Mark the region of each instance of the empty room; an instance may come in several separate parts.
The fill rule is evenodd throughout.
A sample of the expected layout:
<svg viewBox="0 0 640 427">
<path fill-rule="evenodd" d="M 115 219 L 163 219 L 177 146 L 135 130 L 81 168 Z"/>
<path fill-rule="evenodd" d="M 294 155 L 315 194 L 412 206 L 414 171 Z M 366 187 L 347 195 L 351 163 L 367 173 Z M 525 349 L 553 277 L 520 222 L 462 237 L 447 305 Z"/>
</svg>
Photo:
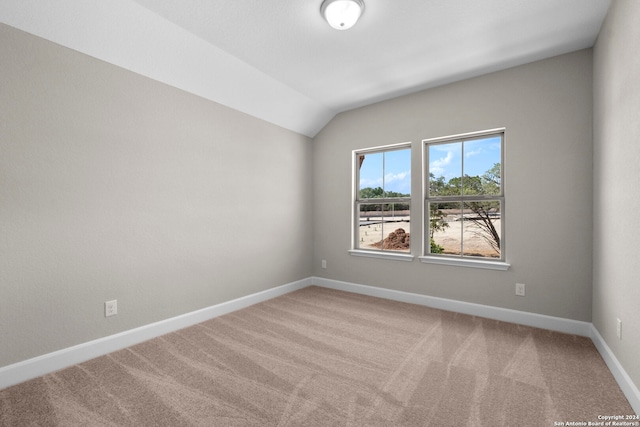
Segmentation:
<svg viewBox="0 0 640 427">
<path fill-rule="evenodd" d="M 0 426 L 640 426 L 640 265 L 636 251 L 640 229 L 633 216 L 640 203 L 640 0 L 291 0 L 239 1 L 117 0 L 102 2 L 78 0 L 0 1 Z"/>
</svg>

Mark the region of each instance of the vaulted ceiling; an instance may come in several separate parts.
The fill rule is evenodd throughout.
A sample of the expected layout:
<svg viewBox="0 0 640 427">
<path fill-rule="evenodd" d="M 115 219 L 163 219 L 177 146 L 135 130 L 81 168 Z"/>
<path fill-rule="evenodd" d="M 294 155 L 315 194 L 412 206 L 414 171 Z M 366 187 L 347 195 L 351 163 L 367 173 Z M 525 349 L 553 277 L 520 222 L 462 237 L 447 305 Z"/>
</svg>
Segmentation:
<svg viewBox="0 0 640 427">
<path fill-rule="evenodd" d="M 331 28 L 320 15 L 321 0 L 1 0 L 0 5 L 0 22 L 249 114 L 304 135 L 313 136 L 337 113 L 401 95 L 593 46 L 611 0 L 365 0 L 365 9 L 360 21 L 350 30 L 338 31 Z"/>
</svg>

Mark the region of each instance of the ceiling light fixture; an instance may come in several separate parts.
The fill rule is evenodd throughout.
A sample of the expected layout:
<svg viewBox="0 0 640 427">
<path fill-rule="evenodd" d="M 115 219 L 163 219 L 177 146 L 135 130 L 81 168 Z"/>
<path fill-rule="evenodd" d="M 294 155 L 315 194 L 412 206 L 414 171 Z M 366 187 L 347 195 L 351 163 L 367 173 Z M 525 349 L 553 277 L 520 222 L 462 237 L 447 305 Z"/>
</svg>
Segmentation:
<svg viewBox="0 0 640 427">
<path fill-rule="evenodd" d="M 321 6 L 321 14 L 331 27 L 340 30 L 345 30 L 351 28 L 358 20 L 362 14 L 364 9 L 364 4 L 362 0 L 324 0 Z"/>
</svg>

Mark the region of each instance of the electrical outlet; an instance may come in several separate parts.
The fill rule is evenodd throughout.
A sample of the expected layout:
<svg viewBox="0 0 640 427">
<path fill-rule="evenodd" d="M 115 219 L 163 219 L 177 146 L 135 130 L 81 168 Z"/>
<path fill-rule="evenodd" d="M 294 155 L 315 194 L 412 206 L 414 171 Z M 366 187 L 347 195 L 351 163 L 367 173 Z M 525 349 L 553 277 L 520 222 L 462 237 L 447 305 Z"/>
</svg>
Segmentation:
<svg viewBox="0 0 640 427">
<path fill-rule="evenodd" d="M 616 331 L 618 339 L 622 340 L 622 324 L 621 319 L 617 318 L 616 327 Z"/>
<path fill-rule="evenodd" d="M 326 260 L 322 260 L 321 265 L 323 269 L 326 269 L 327 268 L 327 264 Z"/>
<path fill-rule="evenodd" d="M 105 317 L 108 317 L 113 316 L 117 314 L 117 300 L 111 300 L 113 301 L 109 301 L 105 302 Z"/>
<path fill-rule="evenodd" d="M 525 296 L 525 284 L 521 283 L 516 283 L 515 294 L 518 296 Z"/>
</svg>

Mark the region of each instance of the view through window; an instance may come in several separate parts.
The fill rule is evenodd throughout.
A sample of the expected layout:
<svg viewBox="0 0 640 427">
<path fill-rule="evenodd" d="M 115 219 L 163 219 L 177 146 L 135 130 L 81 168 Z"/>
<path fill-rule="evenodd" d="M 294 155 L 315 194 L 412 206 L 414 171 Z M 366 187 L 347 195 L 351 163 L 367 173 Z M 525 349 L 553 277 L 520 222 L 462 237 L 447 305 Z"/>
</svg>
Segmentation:
<svg viewBox="0 0 640 427">
<path fill-rule="evenodd" d="M 356 192 L 355 196 L 354 241 L 353 248 L 365 250 L 378 251 L 410 252 L 411 156 L 411 149 L 410 144 L 402 144 L 373 149 L 358 151 L 354 151 Z"/>
<path fill-rule="evenodd" d="M 471 257 L 477 259 L 504 260 L 504 247 L 502 238 L 504 234 L 503 154 L 504 130 L 489 133 L 469 134 L 462 137 L 433 140 L 425 140 L 425 148 L 427 172 L 427 187 L 425 205 L 425 255 L 431 255 L 447 257 Z"/>
</svg>

